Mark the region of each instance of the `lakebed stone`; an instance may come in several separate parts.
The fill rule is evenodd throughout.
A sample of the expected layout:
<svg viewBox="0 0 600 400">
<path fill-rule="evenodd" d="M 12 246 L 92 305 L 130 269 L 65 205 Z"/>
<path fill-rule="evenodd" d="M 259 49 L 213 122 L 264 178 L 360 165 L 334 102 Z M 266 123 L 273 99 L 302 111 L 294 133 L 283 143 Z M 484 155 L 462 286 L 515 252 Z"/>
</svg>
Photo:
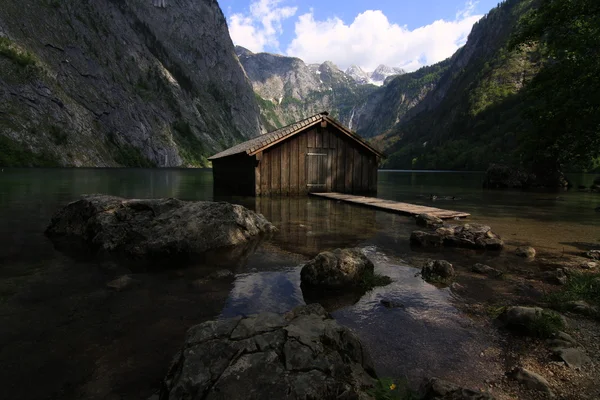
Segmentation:
<svg viewBox="0 0 600 400">
<path fill-rule="evenodd" d="M 321 253 L 304 265 L 301 271 L 301 281 L 303 285 L 314 287 L 318 287 L 340 289 L 359 286 L 362 282 L 364 278 L 374 273 L 374 264 L 358 249 L 337 249 L 333 251 L 326 251 Z"/>
<path fill-rule="evenodd" d="M 515 254 L 520 257 L 531 259 L 535 257 L 536 255 L 536 251 L 533 247 L 529 246 L 522 246 L 524 247 L 519 247 L 515 250 Z"/>
<path fill-rule="evenodd" d="M 521 367 L 518 367 L 511 371 L 507 375 L 511 378 L 515 380 L 529 389 L 538 391 L 546 394 L 550 397 L 554 397 L 554 395 L 547 380 L 545 378 L 538 374 Z"/>
<path fill-rule="evenodd" d="M 502 249 L 504 244 L 500 237 L 492 231 L 489 226 L 478 224 L 466 224 L 462 225 L 446 225 L 437 229 L 433 232 L 423 231 L 414 231 L 411 235 L 410 240 L 413 245 L 424 247 L 439 247 L 443 246 L 479 249 L 498 250 Z"/>
<path fill-rule="evenodd" d="M 366 390 L 373 388 L 375 375 L 370 357 L 354 332 L 338 324 L 319 304 L 298 307 L 285 315 L 261 314 L 244 318 L 240 317 L 207 322 L 190 328 L 183 348 L 176 356 L 162 385 L 160 399 L 165 400 L 196 398 L 200 393 L 204 399 L 255 399 L 259 398 L 288 399 L 371 399 Z"/>
<path fill-rule="evenodd" d="M 498 277 L 502 275 L 502 271 L 484 264 L 476 263 L 478 264 L 473 265 L 472 270 L 474 272 L 479 274 L 486 275 L 492 277 Z"/>
<path fill-rule="evenodd" d="M 430 378 L 424 380 L 421 385 L 419 391 L 422 400 L 494 400 L 495 398 L 491 394 L 463 388 L 451 382 L 436 378 Z"/>
<path fill-rule="evenodd" d="M 429 260 L 422 268 L 421 275 L 426 281 L 433 282 L 439 281 L 446 282 L 454 277 L 456 274 L 452 264 L 445 260 Z"/>
<path fill-rule="evenodd" d="M 195 254 L 247 243 L 257 236 L 275 231 L 275 227 L 261 215 L 249 210 L 242 206 L 223 202 L 183 201 L 176 199 L 153 199 L 133 200 L 105 195 L 88 195 L 77 201 L 70 203 L 55 214 L 45 233 L 51 238 L 59 240 L 68 239 L 76 239 L 94 248 L 110 253 L 120 254 L 135 258 L 144 258 L 154 256 L 173 256 Z"/>
</svg>

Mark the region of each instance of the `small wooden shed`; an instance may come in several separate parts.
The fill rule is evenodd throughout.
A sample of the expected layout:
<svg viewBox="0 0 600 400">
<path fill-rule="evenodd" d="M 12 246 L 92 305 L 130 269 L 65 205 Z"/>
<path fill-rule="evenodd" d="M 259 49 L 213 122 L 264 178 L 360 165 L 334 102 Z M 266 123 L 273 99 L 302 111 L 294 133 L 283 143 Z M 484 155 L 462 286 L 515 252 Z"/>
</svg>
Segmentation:
<svg viewBox="0 0 600 400">
<path fill-rule="evenodd" d="M 209 158 L 212 162 L 215 192 L 242 195 L 260 196 L 277 195 L 301 195 L 313 192 L 367 193 L 375 193 L 377 189 L 377 172 L 379 160 L 384 156 L 372 147 L 368 143 L 330 116 L 326 111 L 275 131 L 260 136 L 230 148 Z"/>
</svg>

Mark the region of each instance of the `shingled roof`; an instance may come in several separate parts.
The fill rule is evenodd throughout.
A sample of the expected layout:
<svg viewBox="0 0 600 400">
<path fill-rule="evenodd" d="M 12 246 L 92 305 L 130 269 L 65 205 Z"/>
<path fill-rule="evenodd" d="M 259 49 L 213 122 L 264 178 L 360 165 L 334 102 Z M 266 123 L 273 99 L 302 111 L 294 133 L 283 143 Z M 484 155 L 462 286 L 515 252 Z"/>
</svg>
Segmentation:
<svg viewBox="0 0 600 400">
<path fill-rule="evenodd" d="M 249 155 L 253 155 L 269 147 L 274 144 L 303 131 L 308 128 L 321 123 L 322 121 L 326 121 L 337 127 L 341 131 L 349 137 L 380 157 L 384 155 L 372 147 L 363 139 L 359 136 L 345 127 L 340 122 L 329 116 L 329 112 L 323 112 L 271 132 L 265 134 L 234 146 L 209 158 L 209 160 L 213 160 L 238 154 L 245 153 Z"/>
</svg>

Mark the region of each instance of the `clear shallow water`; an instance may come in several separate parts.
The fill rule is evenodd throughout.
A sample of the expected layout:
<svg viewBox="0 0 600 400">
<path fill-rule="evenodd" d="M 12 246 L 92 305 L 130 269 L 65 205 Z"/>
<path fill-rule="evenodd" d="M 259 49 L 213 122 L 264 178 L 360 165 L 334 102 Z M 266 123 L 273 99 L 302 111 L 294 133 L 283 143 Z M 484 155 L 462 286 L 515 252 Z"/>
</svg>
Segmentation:
<svg viewBox="0 0 600 400">
<path fill-rule="evenodd" d="M 305 301 L 298 278 L 301 264 L 322 250 L 358 245 L 370 254 L 379 272 L 391 276 L 395 283 L 360 296 L 349 296 L 329 304 L 336 319 L 356 330 L 370 349 L 379 371 L 384 376 L 408 377 L 413 382 L 426 375 L 443 375 L 457 381 L 473 373 L 472 369 L 494 373 L 492 365 L 475 356 L 493 344 L 491 339 L 455 309 L 450 292 L 422 282 L 410 265 L 412 258 L 432 255 L 410 249 L 408 238 L 415 226 L 411 218 L 316 198 L 266 199 L 242 198 L 213 198 L 211 170 L 5 170 L 0 175 L 0 384 L 12 399 L 67 398 L 146 398 L 156 389 L 187 328 L 206 319 L 265 311 L 284 312 Z M 107 289 L 106 282 L 131 271 L 126 265 L 107 261 L 76 260 L 58 252 L 42 233 L 55 209 L 85 193 L 106 193 L 130 198 L 175 197 L 187 200 L 225 200 L 241 204 L 261 212 L 279 228 L 278 234 L 238 262 L 224 265 L 236 274 L 235 281 L 200 288 L 194 283 L 217 265 L 199 265 L 181 270 L 171 264 L 165 272 L 133 273 L 140 285 L 130 291 L 117 293 Z M 526 243 L 548 253 L 574 252 L 600 245 L 600 214 L 593 209 L 600 205 L 600 194 L 572 192 L 485 191 L 481 189 L 482 173 L 419 173 L 380 171 L 379 197 L 471 212 L 470 220 L 491 225 L 511 246 Z M 460 262 L 494 259 L 497 255 L 453 253 L 443 253 L 444 258 Z M 405 309 L 384 309 L 379 302 L 383 298 L 404 303 Z M 575 184 L 591 185 L 591 175 L 571 176 Z M 429 200 L 428 195 L 455 196 L 458 200 Z M 29 384 L 33 375 L 40 377 L 36 386 Z"/>
</svg>

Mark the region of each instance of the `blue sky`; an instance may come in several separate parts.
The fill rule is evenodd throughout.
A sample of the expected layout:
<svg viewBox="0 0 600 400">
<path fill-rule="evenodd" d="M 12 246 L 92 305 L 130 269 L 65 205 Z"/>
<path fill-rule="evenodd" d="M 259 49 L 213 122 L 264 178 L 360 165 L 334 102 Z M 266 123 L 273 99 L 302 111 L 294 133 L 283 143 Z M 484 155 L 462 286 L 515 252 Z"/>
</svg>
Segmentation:
<svg viewBox="0 0 600 400">
<path fill-rule="evenodd" d="M 402 67 L 411 70 L 440 61 L 450 56 L 464 43 L 473 23 L 495 6 L 498 0 L 344 0 L 323 1 L 309 0 L 218 0 L 227 18 L 233 42 L 256 52 L 264 51 L 299 57 L 308 62 L 332 61 L 344 69 L 353 64 L 370 71 L 380 64 Z"/>
</svg>

